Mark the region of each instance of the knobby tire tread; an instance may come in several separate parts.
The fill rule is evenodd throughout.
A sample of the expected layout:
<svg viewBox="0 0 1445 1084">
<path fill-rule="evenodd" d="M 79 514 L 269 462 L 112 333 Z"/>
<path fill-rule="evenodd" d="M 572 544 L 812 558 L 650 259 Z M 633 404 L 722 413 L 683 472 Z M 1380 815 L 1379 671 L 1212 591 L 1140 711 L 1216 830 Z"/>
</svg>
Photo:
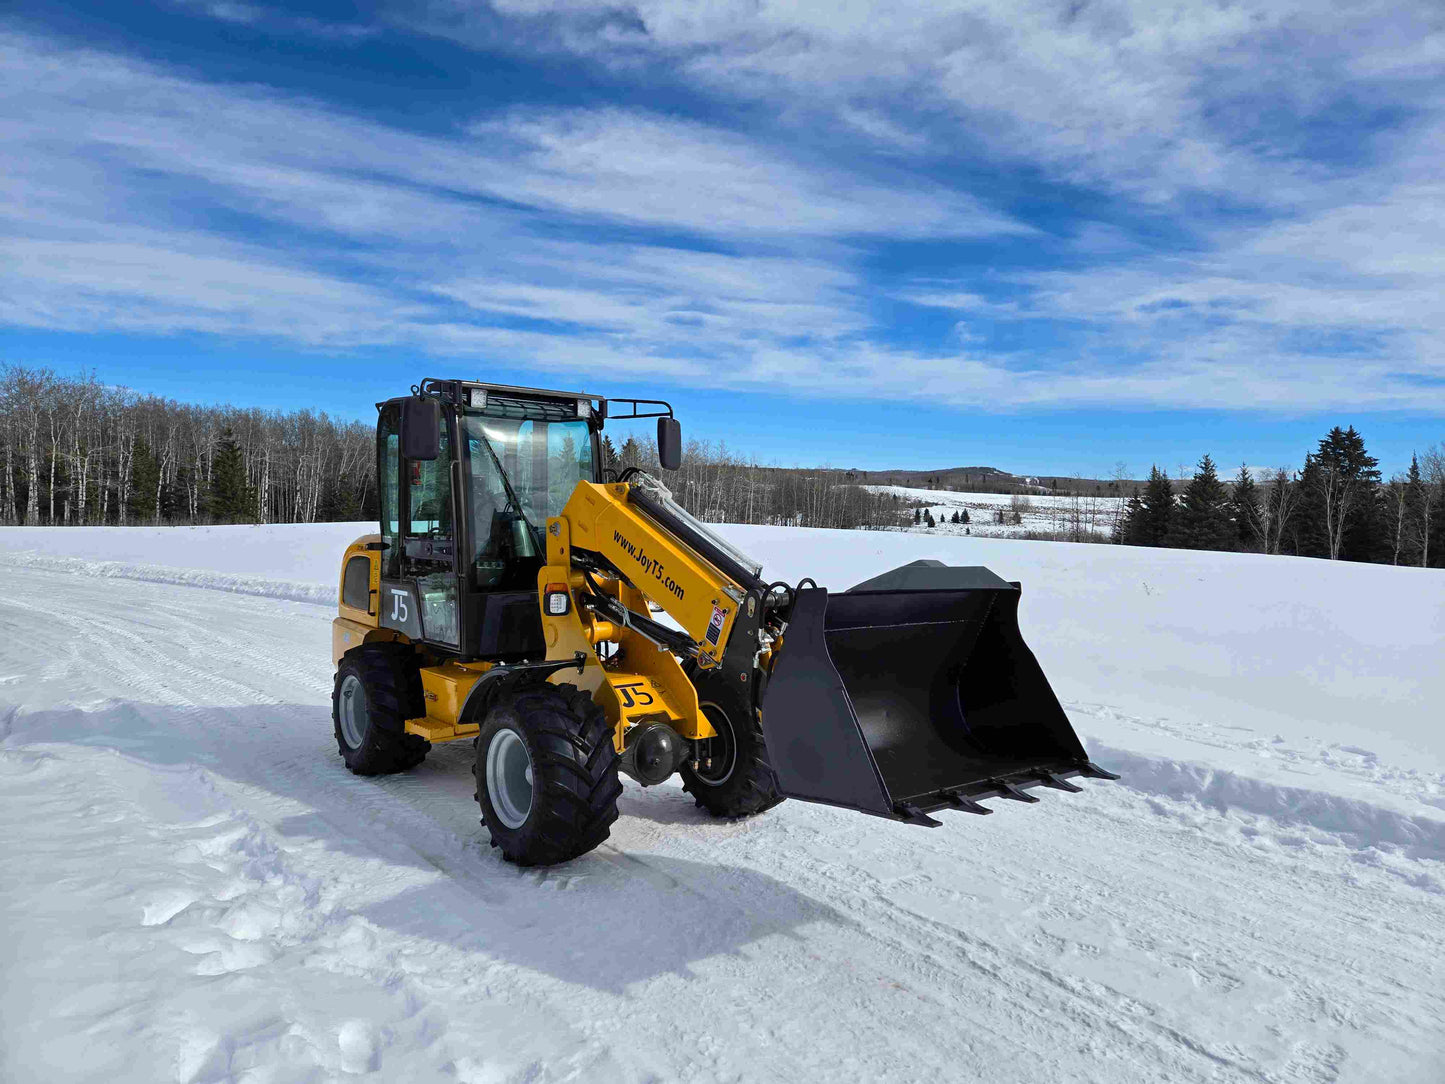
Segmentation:
<svg viewBox="0 0 1445 1084">
<path fill-rule="evenodd" d="M 484 766 L 492 726 L 490 718 L 479 736 L 476 766 L 477 796 L 493 846 L 499 848 L 506 860 L 521 866 L 555 865 L 579 857 L 606 840 L 618 815 L 617 801 L 622 792 L 610 723 L 589 694 L 571 685 L 540 684 L 521 689 L 503 706 L 533 751 L 534 809 L 527 822 L 514 831 L 486 817 Z"/>
<path fill-rule="evenodd" d="M 351 772 L 364 776 L 391 774 L 413 768 L 424 760 L 432 745 L 424 739 L 405 732 L 405 720 L 424 716 L 425 710 L 417 656 L 411 646 L 394 642 L 363 644 L 345 654 L 338 669 L 333 692 L 333 723 L 339 752 Z M 348 672 L 357 674 L 367 700 L 369 725 L 360 747 L 350 749 L 344 740 L 340 720 L 340 695 L 343 679 Z"/>
<path fill-rule="evenodd" d="M 737 759 L 732 776 L 721 785 L 711 785 L 686 766 L 681 771 L 684 790 L 693 795 L 697 806 L 720 818 L 734 819 L 766 812 L 786 799 L 778 793 L 777 780 L 768 757 L 759 715 L 745 690 L 734 687 L 724 674 L 716 671 L 707 672 L 690 667 L 689 675 L 698 691 L 699 702 L 713 702 L 725 712 L 738 740 Z"/>
</svg>

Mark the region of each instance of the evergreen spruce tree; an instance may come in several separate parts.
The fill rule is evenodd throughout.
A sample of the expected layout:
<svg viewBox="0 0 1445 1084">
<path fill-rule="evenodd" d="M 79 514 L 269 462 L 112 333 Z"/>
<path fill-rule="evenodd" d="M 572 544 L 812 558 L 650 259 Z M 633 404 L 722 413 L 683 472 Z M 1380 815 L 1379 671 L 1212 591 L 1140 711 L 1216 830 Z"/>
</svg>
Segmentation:
<svg viewBox="0 0 1445 1084">
<path fill-rule="evenodd" d="M 965 507 L 960 514 L 960 522 L 966 525 L 970 523 L 970 518 L 968 510 Z"/>
<path fill-rule="evenodd" d="M 1258 487 L 1246 465 L 1242 464 L 1235 479 L 1229 501 L 1230 513 L 1235 528 L 1236 548 L 1247 551 L 1262 549 L 1262 540 L 1259 536 L 1260 512 Z"/>
<path fill-rule="evenodd" d="M 158 517 L 157 493 L 160 476 L 160 467 L 147 441 L 143 437 L 137 439 L 132 451 L 131 484 L 126 511 L 128 519 L 133 522 L 150 522 Z"/>
<path fill-rule="evenodd" d="M 339 478 L 331 478 L 324 483 L 317 505 L 317 520 L 321 522 L 346 522 L 364 519 L 362 503 L 356 492 L 345 486 Z M 250 491 L 251 505 L 246 517 L 248 521 L 255 519 L 255 491 L 253 487 Z"/>
<path fill-rule="evenodd" d="M 619 468 L 619 455 L 616 448 L 608 434 L 604 434 L 600 442 L 601 456 L 600 466 L 604 472 L 609 471 L 616 472 Z"/>
<path fill-rule="evenodd" d="M 1168 477 L 1157 466 L 1151 466 L 1151 471 L 1142 496 L 1131 499 L 1131 512 L 1125 524 L 1124 539 L 1126 544 L 1148 546 L 1162 546 L 1169 535 L 1176 509 L 1172 485 Z"/>
<path fill-rule="evenodd" d="M 1386 492 L 1377 472 L 1375 480 L 1365 485 L 1360 495 L 1360 500 L 1346 529 L 1341 559 L 1365 562 L 1388 562 L 1392 560 L 1393 540 Z"/>
<path fill-rule="evenodd" d="M 922 508 L 915 508 L 914 521 L 915 525 L 921 525 L 922 521 Z"/>
<path fill-rule="evenodd" d="M 207 502 L 207 512 L 214 521 L 224 523 L 253 522 L 255 518 L 255 495 L 247 481 L 243 456 L 231 430 L 227 428 L 223 433 L 213 458 L 211 482 Z"/>
<path fill-rule="evenodd" d="M 360 502 L 360 513 L 357 520 L 364 522 L 373 522 L 378 520 L 380 515 L 378 491 L 374 485 L 364 485 Z"/>
<path fill-rule="evenodd" d="M 159 517 L 164 522 L 190 521 L 191 513 L 189 505 L 188 495 L 192 479 L 192 471 L 188 464 L 178 468 L 170 481 L 161 487 Z"/>
<path fill-rule="evenodd" d="M 1117 544 L 1143 545 L 1138 536 L 1143 522 L 1143 504 L 1137 491 L 1126 500 L 1123 514 L 1116 523 L 1113 541 Z"/>
<path fill-rule="evenodd" d="M 1406 480 L 1406 509 L 1407 521 L 1405 531 L 1410 562 L 1426 566 L 1429 554 L 1428 544 L 1433 509 L 1429 505 L 1430 495 L 1423 480 L 1416 455 L 1412 453 L 1412 459 Z"/>
<path fill-rule="evenodd" d="M 1321 469 L 1315 454 L 1309 453 L 1299 477 L 1298 486 L 1299 498 L 1289 531 L 1290 549 L 1296 556 L 1328 557 L 1327 530 L 1325 523 L 1325 504 L 1321 491 Z"/>
<path fill-rule="evenodd" d="M 1235 548 L 1237 533 L 1230 516 L 1228 491 L 1219 479 L 1212 458 L 1206 454 L 1202 458 L 1191 481 L 1181 498 L 1166 535 L 1166 544 L 1179 548 L 1207 550 L 1226 550 Z"/>
<path fill-rule="evenodd" d="M 618 461 L 618 471 L 631 467 L 640 467 L 644 465 L 642 448 L 634 438 L 629 436 L 625 441 L 617 457 Z"/>
<path fill-rule="evenodd" d="M 1389 558 L 1388 536 L 1379 498 L 1380 473 L 1377 459 L 1367 454 L 1362 436 L 1351 426 L 1343 431 L 1336 425 L 1320 442 L 1314 458 L 1317 468 L 1315 477 L 1317 528 L 1322 528 L 1323 555 L 1342 560 L 1366 561 Z"/>
</svg>

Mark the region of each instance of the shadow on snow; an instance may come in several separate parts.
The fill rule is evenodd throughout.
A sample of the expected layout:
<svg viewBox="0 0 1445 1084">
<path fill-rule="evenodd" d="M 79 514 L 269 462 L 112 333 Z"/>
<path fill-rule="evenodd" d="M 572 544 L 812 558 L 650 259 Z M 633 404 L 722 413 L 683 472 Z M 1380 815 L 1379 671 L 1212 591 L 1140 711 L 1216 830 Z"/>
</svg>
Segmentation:
<svg viewBox="0 0 1445 1084">
<path fill-rule="evenodd" d="M 395 776 L 364 778 L 348 774 L 337 753 L 329 710 L 315 705 L 192 707 L 110 700 L 93 709 L 67 708 L 14 714 L 0 752 L 51 743 L 109 750 L 159 769 L 158 786 L 174 791 L 175 809 L 185 811 L 199 771 L 306 806 L 309 812 L 267 815 L 241 791 L 226 798 L 262 822 L 299 863 L 317 843 L 328 851 L 443 875 L 355 910 L 374 924 L 469 952 L 477 952 L 601 991 L 621 993 L 631 984 L 670 974 L 688 979 L 692 966 L 736 955 L 768 953 L 763 941 L 775 935 L 803 938 L 800 928 L 814 923 L 852 925 L 850 918 L 752 868 L 623 851 L 611 844 L 562 866 L 530 870 L 514 868 L 489 846 L 473 795 L 471 743 L 437 746 L 418 769 Z M 702 812 L 676 787 L 642 789 L 629 784 L 620 803 L 623 827 L 629 816 L 683 828 L 693 837 L 731 830 Z"/>
</svg>

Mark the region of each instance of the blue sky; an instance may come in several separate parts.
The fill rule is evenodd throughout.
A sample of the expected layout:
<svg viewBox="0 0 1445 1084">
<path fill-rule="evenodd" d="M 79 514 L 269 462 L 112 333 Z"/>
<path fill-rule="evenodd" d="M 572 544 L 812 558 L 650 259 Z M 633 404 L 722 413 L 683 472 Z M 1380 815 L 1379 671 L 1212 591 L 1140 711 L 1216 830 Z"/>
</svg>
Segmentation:
<svg viewBox="0 0 1445 1084">
<path fill-rule="evenodd" d="M 0 18 L 0 361 L 75 371 L 184 400 L 288 408 L 306 405 L 357 418 L 422 375 L 454 375 L 674 400 L 687 432 L 768 462 L 919 468 L 986 463 L 1020 471 L 1095 474 L 1190 464 L 1207 450 L 1222 464 L 1293 465 L 1330 424 L 1356 424 L 1388 472 L 1445 436 L 1445 180 L 1445 11 L 1438 3 L 1196 2 L 1028 2 L 577 0 L 262 5 L 219 0 L 61 5 L 19 1 Z"/>
</svg>

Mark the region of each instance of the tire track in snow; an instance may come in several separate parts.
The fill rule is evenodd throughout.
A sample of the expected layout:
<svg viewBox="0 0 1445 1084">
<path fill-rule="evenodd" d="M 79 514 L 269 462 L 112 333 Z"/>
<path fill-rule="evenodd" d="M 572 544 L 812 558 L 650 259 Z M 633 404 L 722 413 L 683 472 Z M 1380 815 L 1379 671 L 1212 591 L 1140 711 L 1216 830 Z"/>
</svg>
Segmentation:
<svg viewBox="0 0 1445 1084">
<path fill-rule="evenodd" d="M 343 819 L 332 814 L 320 814 L 333 830 L 375 850 L 379 858 L 393 858 L 399 846 L 485 901 L 494 904 L 509 899 L 484 883 L 472 869 L 481 856 L 479 840 L 448 836 L 448 854 L 436 854 L 435 840 L 438 826 L 427 814 L 398 805 L 396 790 L 418 789 L 406 775 L 381 781 L 357 778 L 346 772 L 335 755 L 328 725 L 324 740 L 330 754 L 321 772 L 315 759 L 289 756 L 276 760 L 267 741 L 248 738 L 244 726 L 231 731 L 255 747 L 243 759 L 258 766 L 250 781 L 240 780 L 259 789 L 293 790 L 311 803 L 344 805 L 353 823 L 343 827 Z M 231 710 L 202 704 L 221 687 L 254 705 L 277 706 L 279 699 L 241 678 L 216 679 L 212 673 L 184 662 L 151 639 L 135 632 L 119 621 L 70 618 L 64 622 L 73 634 L 104 633 L 111 662 L 98 669 L 111 681 L 132 690 L 142 698 L 176 701 L 185 713 L 215 724 L 235 714 Z M 252 645 L 249 656 L 228 658 L 230 663 L 255 664 L 260 671 L 271 670 L 271 659 Z M 215 627 L 214 623 L 182 617 L 180 623 L 204 632 Z M 355 832 L 357 816 L 370 837 L 364 842 Z M 547 872 L 532 872 L 522 875 L 531 880 L 546 881 Z M 116 642 L 124 642 L 139 659 L 114 649 Z M 226 777 L 212 777 L 221 789 L 234 789 Z M 491 861 L 487 872 L 512 871 Z M 297 786 L 278 785 L 278 774 Z M 165 612 L 165 607 L 151 607 L 150 613 Z M 136 708 L 144 716 L 148 710 L 144 706 Z M 470 822 L 476 823 L 474 803 Z"/>
<path fill-rule="evenodd" d="M 295 661 L 311 641 L 287 623 L 305 623 L 276 604 L 277 637 L 258 641 L 230 626 L 212 638 L 224 681 L 195 661 L 196 644 L 228 611 L 219 599 L 211 619 L 185 588 L 134 589 L 127 601 L 108 583 L 115 609 L 96 622 L 74 616 L 46 634 L 86 644 L 94 690 L 130 704 L 159 733 L 185 719 L 184 749 L 221 757 L 221 769 L 203 769 L 238 821 L 250 817 L 282 878 L 315 882 L 314 924 L 276 942 L 278 953 L 311 953 L 321 966 L 406 990 L 419 1005 L 506 1004 L 541 1019 L 568 1019 L 575 1042 L 561 1058 L 666 1079 L 952 1077 L 985 1074 L 996 1080 L 1302 1080 L 1348 1061 L 1320 1021 L 1343 1033 L 1370 1022 L 1344 999 L 1351 986 L 1416 1029 L 1442 1021 L 1441 997 L 1397 982 L 1405 967 L 1428 983 L 1441 941 L 1420 935 L 1436 902 L 1363 869 L 1368 898 L 1340 883 L 1341 856 L 1304 849 L 1284 863 L 1190 823 L 1193 811 L 1105 786 L 977 823 L 956 817 L 935 834 L 790 803 L 761 820 L 734 826 L 672 816 L 673 793 L 627 789 L 628 816 L 602 853 L 545 874 L 513 871 L 488 854 L 472 802 L 459 814 L 454 794 L 466 756 L 438 750 L 429 776 L 371 781 L 349 776 L 336 759 L 327 719 L 325 670 Z M 1156 995 L 1092 977 L 1078 948 L 1101 931 L 1174 974 L 1195 954 L 1222 991 L 1232 973 L 1274 976 L 1285 993 L 1267 1004 L 1280 1026 L 1295 1029 L 1295 1044 L 1274 1057 L 1210 1037 Z M 533 949 L 561 928 L 633 944 L 625 926 L 588 927 L 607 911 L 684 922 L 676 937 L 702 942 L 698 953 L 676 955 L 679 971 L 643 972 L 620 988 L 589 986 L 578 969 Z M 624 1048 L 614 1027 L 617 1015 L 650 1019 L 663 1038 Z M 1348 922 L 1348 902 L 1371 899 L 1384 908 L 1395 930 Z M 371 909 L 381 873 L 406 887 L 389 920 Z M 1309 926 L 1345 938 L 1342 954 L 1302 936 Z M 80 588 L 54 608 L 81 613 L 96 602 Z M 949 913 L 949 892 L 977 892 L 976 905 Z M 584 942 L 578 950 L 600 970 L 618 965 Z M 1296 913 L 1285 939 L 1269 912 Z M 1190 880 L 1220 882 L 1196 902 Z M 736 893 L 725 878 L 764 875 Z M 57 584 L 38 575 L 34 590 L 57 593 Z M 710 1009 L 702 1022 L 693 1010 L 701 994 Z M 124 605 L 147 606 L 143 617 L 125 617 Z M 1220 914 L 1232 895 L 1252 902 Z M 297 816 L 309 818 L 304 832 L 285 828 Z M 471 919 L 449 928 L 437 915 Z M 264 881 L 245 889 L 264 900 Z M 1151 869 L 1149 855 L 1171 856 Z"/>
<path fill-rule="evenodd" d="M 142 677 L 151 667 L 120 666 L 112 668 L 113 675 L 146 696 L 162 695 L 180 700 L 189 709 L 199 710 L 213 716 L 224 713 L 195 708 L 197 697 L 213 690 L 207 676 L 194 667 L 176 664 L 167 669 L 163 678 L 148 680 Z M 359 813 L 358 804 L 365 807 L 364 822 L 374 822 L 384 818 L 387 823 L 386 835 L 394 837 L 398 834 L 395 801 L 388 798 L 383 789 L 339 773 L 349 784 L 347 797 L 352 810 Z M 165 663 L 169 655 L 147 639 L 118 628 L 114 621 L 104 625 L 106 635 L 116 635 L 152 663 Z M 473 879 L 463 875 L 460 865 L 464 862 L 476 862 L 476 851 L 459 844 L 449 859 L 435 864 L 463 883 Z M 304 777 L 308 786 L 315 791 L 314 767 L 297 765 L 292 761 L 271 764 L 297 777 Z M 707 895 L 704 890 L 688 888 L 693 896 L 706 901 Z M 649 865 L 646 860 L 624 859 L 624 865 Z M 263 694 L 253 697 L 254 701 L 263 703 L 274 699 Z M 244 682 L 231 681 L 230 688 L 244 687 Z M 540 881 L 539 875 L 527 874 L 526 879 Z M 664 875 L 674 885 L 681 883 L 674 877 Z M 315 800 L 318 796 L 312 792 L 307 798 Z M 381 841 L 373 840 L 373 847 Z"/>
<path fill-rule="evenodd" d="M 416 859 L 449 873 L 449 883 L 495 905 L 507 899 L 464 874 L 460 862 L 446 862 L 415 846 L 404 829 L 407 819 L 424 821 L 373 782 L 348 775 L 337 760 L 325 767 L 336 775 L 338 785 L 319 788 L 315 760 L 302 767 L 292 758 L 268 761 L 266 740 L 250 739 L 245 758 L 256 766 L 257 780 L 226 778 L 201 768 L 201 772 L 230 803 L 229 817 L 255 822 L 246 809 L 271 806 L 281 815 L 298 813 L 298 803 L 266 792 L 292 790 L 276 779 L 276 771 L 304 784 L 291 792 L 304 797 L 300 810 L 344 793 L 347 809 L 352 823 L 343 830 L 338 822 L 326 821 L 339 838 L 350 839 L 375 854 L 379 863 L 395 863 L 399 849 L 413 856 L 405 865 L 417 865 Z M 155 671 L 111 650 L 113 662 L 100 671 L 120 688 L 128 688 L 148 699 L 159 697 L 176 702 L 183 714 L 211 723 L 224 722 L 235 713 L 198 703 L 215 692 L 209 675 L 170 656 L 164 649 L 110 621 L 92 625 L 125 643 L 150 665 L 170 662 L 162 677 L 150 677 Z M 443 1004 L 468 984 L 454 972 L 440 993 L 416 985 L 415 994 Z M 228 681 L 227 691 L 247 693 L 251 704 L 273 705 L 277 698 L 242 681 Z M 557 1007 L 536 993 L 515 999 L 531 1014 L 557 1015 Z M 394 961 L 388 953 L 374 965 L 362 969 L 380 984 L 393 981 Z M 343 948 L 328 954 L 323 943 L 320 959 L 332 958 L 332 965 L 355 971 L 358 955 Z M 348 885 L 334 883 L 336 870 L 331 868 L 328 889 L 334 900 L 346 900 Z M 272 831 L 269 849 L 274 856 L 284 855 L 286 849 Z M 68 623 L 67 631 L 83 632 L 87 623 L 77 620 Z M 143 704 L 135 709 L 139 715 L 154 714 L 155 709 Z M 306 874 L 294 869 L 284 879 L 305 879 Z M 423 833 L 435 836 L 435 824 L 426 821 Z M 355 835 L 357 813 L 366 837 Z M 522 980 L 514 984 L 525 989 L 529 984 Z"/>
<path fill-rule="evenodd" d="M 1349 1023 L 1338 1011 L 1354 998 L 1377 1007 L 1365 1030 L 1380 1024 L 1399 1025 L 1424 1039 L 1445 1015 L 1439 964 L 1442 948 L 1437 900 L 1424 893 L 1409 893 L 1386 939 L 1351 910 L 1351 903 L 1368 914 L 1377 904 L 1383 912 L 1399 897 L 1394 885 L 1374 884 L 1373 897 L 1342 898 L 1340 876 L 1352 863 L 1337 851 L 1326 854 L 1328 869 L 1288 860 L 1283 868 L 1259 855 L 1219 853 L 1218 841 L 1204 836 L 1176 871 L 1125 864 L 1120 877 L 1151 892 L 1107 892 L 1109 878 L 1099 875 L 1113 858 L 1108 847 L 1092 853 L 1076 839 L 1057 851 L 1033 844 L 985 865 L 1026 904 L 1031 892 L 1057 893 L 1058 878 L 1045 878 L 1041 887 L 1027 870 L 1064 868 L 1073 921 L 1144 935 L 1148 943 L 1136 945 L 1141 964 L 1157 959 L 1181 969 L 1215 971 L 1222 994 L 1256 971 L 1277 978 L 1282 997 L 1308 1008 L 1277 1010 L 1283 1023 L 1298 1025 L 1312 1016 L 1333 1015 Z M 898 900 L 895 884 L 851 905 L 849 885 L 861 872 L 847 867 L 857 841 L 842 815 L 830 815 L 829 828 L 837 830 L 839 859 L 793 864 L 810 889 L 859 919 L 859 927 L 881 937 L 908 940 L 918 956 L 927 956 L 927 945 L 951 938 L 974 953 L 978 942 L 966 928 L 932 927 L 933 918 L 916 915 L 922 926 L 899 914 L 911 908 Z M 1076 812 L 1064 805 L 1027 829 L 1039 839 L 1084 820 L 1092 836 L 1097 820 L 1121 821 L 1115 804 L 1145 804 L 1125 792 L 1113 803 L 1106 788 L 1089 788 L 1098 803 Z M 1047 950 L 1049 915 L 1039 914 L 1035 951 L 1014 951 L 997 960 L 998 989 L 1009 991 L 1009 977 L 1021 971 L 1052 974 L 1052 965 L 1037 968 L 1062 954 Z M 1230 883 L 1207 896 L 1212 912 L 1194 903 L 1193 877 L 1220 878 L 1221 869 Z M 1102 990 L 1096 1000 L 1106 1011 L 1116 1005 L 1126 1020 L 1139 999 Z M 1143 807 L 1123 825 L 1146 840 L 1157 814 Z M 1202 1051 L 1228 1064 L 1241 1062 L 1225 1040 Z M 981 862 L 960 838 L 951 862 Z M 1026 983 L 1016 988 L 1024 1004 L 1038 998 L 1039 983 Z M 990 926 L 1000 899 L 976 912 Z M 1101 841 L 1117 834 L 1117 827 L 1103 826 L 1096 833 Z M 1415 977 L 1404 998 L 1398 973 Z M 1286 916 L 1287 945 L 1280 947 L 1280 916 Z M 1162 873 L 1170 875 L 1163 893 L 1152 883 Z M 919 849 L 943 854 L 948 847 L 922 843 Z M 1012 938 L 986 944 L 989 952 L 1000 951 Z M 1287 877 L 1292 869 L 1307 872 L 1306 883 Z M 898 882 L 929 881 L 929 876 L 914 874 Z M 1262 897 L 1245 908 L 1234 901 Z M 927 840 L 950 839 L 941 832 L 928 835 Z M 1345 943 L 1330 941 L 1339 932 Z M 985 846 L 992 836 L 977 836 Z M 1022 815 L 1037 818 L 1038 809 Z"/>
<path fill-rule="evenodd" d="M 209 650 L 236 675 L 244 675 L 246 666 L 254 664 L 261 681 L 247 681 L 241 676 L 224 677 L 185 661 L 120 620 L 62 615 L 60 619 L 77 637 L 100 630 L 109 662 L 99 668 L 108 679 L 137 693 L 142 700 L 174 700 L 186 714 L 213 724 L 234 716 L 234 711 L 204 703 L 217 698 L 217 691 L 235 696 L 244 706 L 276 709 L 277 722 L 304 713 L 266 690 L 274 656 L 267 656 L 254 641 L 230 640 L 230 645 L 245 650 L 234 654 L 221 650 L 229 641 L 221 634 Z M 276 783 L 271 773 L 278 768 L 301 789 L 315 791 L 321 777 L 314 762 L 297 757 L 278 760 L 265 754 L 275 751 L 268 737 L 257 738 L 244 725 L 231 727 L 226 739 L 255 746 L 244 759 L 258 766 L 251 785 L 271 789 Z M 396 804 L 385 785 L 355 777 L 342 768 L 334 786 L 320 788 L 329 798 L 344 793 L 349 805 L 365 804 L 372 823 L 388 825 L 399 843 L 402 837 L 395 832 Z M 177 623 L 197 633 L 209 633 L 216 624 L 183 617 Z M 444 859 L 417 851 L 417 855 L 434 867 L 445 868 Z M 434 822 L 413 813 L 417 826 L 434 832 Z M 405 790 L 411 780 L 399 777 L 386 782 Z M 41 608 L 15 602 L 16 607 L 41 613 Z M 304 673 L 300 667 L 280 667 L 299 677 Z M 127 644 L 130 654 L 117 650 L 118 641 Z M 331 743 L 329 729 L 324 740 Z M 454 868 L 451 873 L 463 879 Z"/>
<path fill-rule="evenodd" d="M 1151 1064 L 1163 1080 L 1186 1081 L 1216 1079 L 1218 1066 L 1239 1068 L 1241 1080 L 1263 1079 L 1256 1073 L 1146 1018 L 1131 1029 L 1129 1017 L 1138 1015 L 1125 1000 L 1106 990 L 1091 990 L 1070 985 L 1023 955 L 1004 953 L 996 946 L 920 916 L 903 913 L 891 900 L 836 887 L 837 869 L 806 861 L 792 866 L 793 873 L 802 873 L 811 893 L 824 897 L 850 919 L 843 939 L 852 968 L 868 968 L 877 980 L 892 982 L 911 975 L 940 1009 L 936 1040 L 946 1046 L 952 1032 L 988 1036 L 996 1029 L 997 1014 L 1032 1020 L 1034 1025 L 1009 1034 L 1009 1049 L 1000 1044 L 996 1055 L 1031 1061 L 1044 1079 L 1069 1079 L 1072 1061 L 1057 1052 L 1060 1018 L 1069 1020 L 1080 1034 L 1116 1032 L 1116 1041 L 1128 1044 L 1128 1057 Z M 948 996 L 948 992 L 976 989 L 981 979 L 989 989 L 989 1014 L 971 1018 L 973 1003 L 963 996 Z M 816 967 L 820 960 L 815 955 L 795 961 L 799 968 Z M 629 854 L 628 863 L 647 865 L 647 858 Z M 944 946 L 952 948 L 956 959 L 950 960 Z"/>
</svg>

